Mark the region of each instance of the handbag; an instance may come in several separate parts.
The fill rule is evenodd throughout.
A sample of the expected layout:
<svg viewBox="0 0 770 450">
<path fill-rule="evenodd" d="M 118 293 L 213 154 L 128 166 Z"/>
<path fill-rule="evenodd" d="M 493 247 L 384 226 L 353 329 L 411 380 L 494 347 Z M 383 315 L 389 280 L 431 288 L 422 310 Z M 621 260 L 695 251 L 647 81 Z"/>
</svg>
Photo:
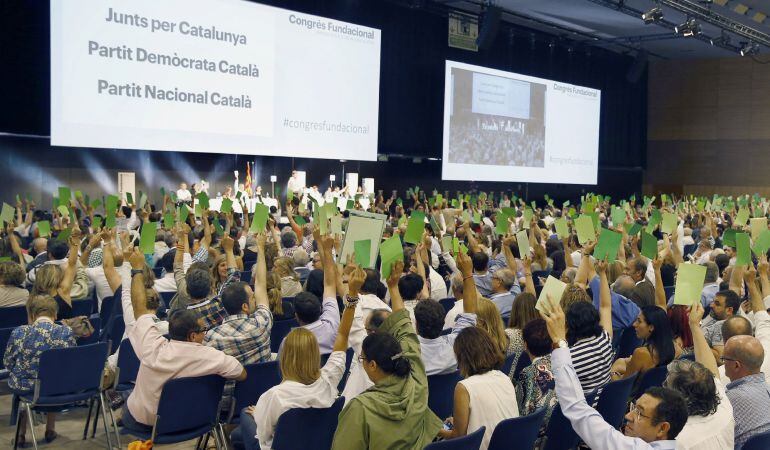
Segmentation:
<svg viewBox="0 0 770 450">
<path fill-rule="evenodd" d="M 79 316 L 69 319 L 62 319 L 61 322 L 65 325 L 69 326 L 72 330 L 75 337 L 80 338 L 90 337 L 94 333 L 95 329 L 86 316 Z"/>
</svg>

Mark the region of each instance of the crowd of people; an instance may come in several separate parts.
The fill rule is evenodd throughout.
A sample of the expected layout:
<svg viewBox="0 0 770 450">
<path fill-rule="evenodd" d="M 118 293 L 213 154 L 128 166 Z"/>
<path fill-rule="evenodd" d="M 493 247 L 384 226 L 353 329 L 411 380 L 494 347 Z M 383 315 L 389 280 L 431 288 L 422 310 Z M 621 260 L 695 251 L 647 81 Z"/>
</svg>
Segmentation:
<svg viewBox="0 0 770 450">
<path fill-rule="evenodd" d="M 464 164 L 475 164 L 526 167 L 543 167 L 545 151 L 545 129 L 543 125 L 538 126 L 532 121 L 520 122 L 518 127 L 511 127 L 510 123 L 506 124 L 506 120 L 494 121 L 490 124 L 482 123 L 462 123 L 458 120 L 452 122 L 450 129 L 448 159 L 449 163 Z"/>
<path fill-rule="evenodd" d="M 111 407 L 120 410 L 120 426 L 138 433 L 151 431 L 165 383 L 172 379 L 216 374 L 235 383 L 247 379 L 245 366 L 278 360 L 282 379 L 240 412 L 240 424 L 228 434 L 235 449 L 271 449 L 278 418 L 292 408 L 330 408 L 342 395 L 344 403 L 331 446 L 335 449 L 422 449 L 433 441 L 458 439 L 485 427 L 481 448 L 486 449 L 499 422 L 546 410 L 534 448 L 543 448 L 551 436 L 545 434 L 553 411 L 558 407 L 586 447 L 596 449 L 740 449 L 751 437 L 770 432 L 770 357 L 770 268 L 766 253 L 759 252 L 743 263 L 733 235 L 742 231 L 762 233 L 737 219 L 746 208 L 757 218 L 766 217 L 765 199 L 742 197 L 741 203 L 705 208 L 698 198 L 623 201 L 620 208 L 601 196 L 586 196 L 577 207 L 555 207 L 552 200 L 529 203 L 478 193 L 462 194 L 454 201 L 414 189 L 406 199 L 375 197 L 369 209 L 387 216 L 382 238 L 401 237 L 404 255 L 387 266 L 362 267 L 354 256 L 339 265 L 349 211 L 342 212 L 343 234 L 327 234 L 327 224 L 295 198 L 269 216 L 264 228 L 252 226 L 256 216 L 203 210 L 182 218 L 168 196 L 158 203 L 121 204 L 112 212 L 79 197 L 63 202 L 67 210 L 40 208 L 18 199 L 0 240 L 0 308 L 26 306 L 29 322 L 13 329 L 3 357 L 10 389 L 21 396 L 33 391 L 42 352 L 74 346 L 81 328 L 73 325 L 73 302 L 92 297 L 98 310 L 104 298 L 119 295 L 125 335 L 141 362 L 134 389 L 127 393 L 110 393 Z M 595 407 L 609 383 L 634 378 L 622 427 L 610 425 Z M 431 377 L 454 373 L 461 379 L 452 392 L 452 416 L 440 417 L 428 406 Z M 579 239 L 577 223 L 581 212 L 601 228 L 621 234 L 616 257 L 598 257 L 598 239 Z M 673 288 L 686 265 L 704 265 L 706 275 L 693 304 L 682 304 Z M 404 242 L 413 212 L 427 215 L 418 242 Z M 277 321 L 297 320 L 274 353 L 271 349 L 272 331 Z M 153 248 L 140 250 L 140 231 L 149 224 L 158 228 Z M 567 285 L 558 299 L 541 291 L 551 276 Z M 657 238 L 653 255 L 645 251 L 636 224 Z M 645 373 L 662 368 L 668 374 L 652 387 L 644 388 Z M 54 412 L 48 412 L 44 437 L 49 442 L 57 438 Z M 663 226 L 655 217 L 662 212 L 677 216 L 674 227 Z M 639 344 L 622 355 L 624 335 L 631 333 Z M 105 377 L 115 374 L 116 354 L 105 361 Z M 571 228 L 565 235 L 558 226 L 565 218 Z M 15 444 L 27 442 L 24 426 Z"/>
</svg>

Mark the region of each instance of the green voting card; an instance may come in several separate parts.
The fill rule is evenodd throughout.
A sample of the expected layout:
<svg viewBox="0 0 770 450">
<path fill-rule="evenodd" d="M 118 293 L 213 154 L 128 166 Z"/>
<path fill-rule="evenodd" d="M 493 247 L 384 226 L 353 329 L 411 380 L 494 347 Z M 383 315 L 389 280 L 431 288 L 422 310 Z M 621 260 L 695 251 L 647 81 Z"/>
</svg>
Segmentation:
<svg viewBox="0 0 770 450">
<path fill-rule="evenodd" d="M 144 255 L 153 254 L 155 250 L 154 247 L 157 229 L 157 222 L 147 222 L 142 225 L 140 240 L 140 249 Z"/>
<path fill-rule="evenodd" d="M 388 239 L 380 244 L 381 266 L 381 271 L 383 278 L 387 279 L 390 275 L 393 263 L 399 260 L 403 260 L 403 249 L 400 237 L 397 235 Z"/>
<path fill-rule="evenodd" d="M 504 235 L 508 233 L 509 227 L 508 216 L 502 213 L 498 213 L 496 217 L 496 234 L 500 235 Z"/>
<path fill-rule="evenodd" d="M 422 235 L 425 229 L 424 223 L 425 219 L 425 214 L 419 211 L 413 211 L 408 221 L 407 229 L 404 238 L 404 242 L 413 244 L 417 244 L 421 241 Z"/>
<path fill-rule="evenodd" d="M 440 236 L 441 232 L 441 231 L 436 221 L 432 215 L 430 216 L 429 217 L 429 224 L 434 234 L 434 236 Z"/>
<path fill-rule="evenodd" d="M 70 213 L 68 208 L 65 205 L 61 204 L 63 205 L 59 205 L 57 209 L 58 213 L 63 217 L 69 217 Z"/>
<path fill-rule="evenodd" d="M 189 218 L 189 209 L 187 205 L 183 205 L 179 207 L 178 213 L 178 217 L 180 222 L 183 223 L 187 222 L 188 216 Z"/>
<path fill-rule="evenodd" d="M 760 217 L 758 218 L 754 218 L 750 219 L 750 223 L 751 235 L 752 240 L 756 240 L 762 233 L 763 231 L 767 230 L 767 217 Z"/>
<path fill-rule="evenodd" d="M 569 235 L 569 230 L 568 226 L 567 219 L 562 217 L 555 220 L 555 225 L 557 236 L 561 239 L 567 238 Z"/>
<path fill-rule="evenodd" d="M 119 198 L 117 196 L 113 195 L 108 195 L 105 202 L 105 207 L 106 211 L 105 212 L 109 214 L 110 210 L 113 214 L 116 212 L 119 202 Z"/>
<path fill-rule="evenodd" d="M 115 211 L 113 210 L 109 210 L 106 212 L 105 225 L 105 226 L 111 229 L 116 227 L 116 220 Z"/>
<path fill-rule="evenodd" d="M 553 311 L 555 305 L 559 304 L 564 291 L 568 285 L 555 277 L 549 275 L 537 300 L 536 309 L 541 312 L 546 313 Z"/>
<path fill-rule="evenodd" d="M 223 198 L 220 210 L 223 213 L 230 213 L 234 210 L 232 208 L 233 202 L 231 199 L 227 198 Z"/>
<path fill-rule="evenodd" d="M 15 210 L 14 207 L 4 202 L 2 206 L 2 210 L 0 212 L 0 221 L 7 225 L 13 222 L 13 218 Z"/>
<path fill-rule="evenodd" d="M 735 237 L 737 232 L 736 229 L 730 228 L 724 231 L 722 238 L 723 245 L 733 248 L 737 247 L 736 246 L 736 242 Z"/>
<path fill-rule="evenodd" d="M 306 225 L 307 221 L 300 215 L 294 215 L 293 217 L 296 224 L 300 226 L 302 226 Z"/>
<path fill-rule="evenodd" d="M 622 234 L 617 232 L 602 228 L 597 245 L 594 251 L 594 257 L 599 260 L 606 260 L 609 262 L 615 261 L 622 241 Z"/>
<path fill-rule="evenodd" d="M 642 227 L 639 223 L 635 222 L 634 223 L 628 224 L 624 224 L 626 231 L 629 236 L 634 236 L 639 233 L 642 229 Z"/>
<path fill-rule="evenodd" d="M 738 213 L 735 220 L 735 225 L 740 226 L 745 226 L 748 220 L 749 216 L 749 212 L 747 208 L 741 208 Z"/>
<path fill-rule="evenodd" d="M 197 196 L 198 202 L 202 210 L 209 209 L 209 199 L 208 195 L 204 192 L 200 192 Z"/>
<path fill-rule="evenodd" d="M 651 234 L 646 232 L 641 232 L 641 254 L 647 258 L 651 259 L 655 259 L 657 256 L 658 247 L 657 249 L 658 240 Z"/>
<path fill-rule="evenodd" d="M 38 223 L 37 221 L 38 232 L 40 237 L 49 237 L 51 233 L 51 226 L 49 221 L 39 221 Z"/>
<path fill-rule="evenodd" d="M 688 263 L 679 263 L 677 271 L 674 298 L 674 304 L 679 305 L 692 306 L 695 302 L 700 301 L 706 273 L 706 266 Z"/>
<path fill-rule="evenodd" d="M 522 259 L 530 254 L 530 249 L 529 238 L 527 232 L 522 230 L 522 231 L 517 232 L 516 237 L 520 256 Z"/>
<path fill-rule="evenodd" d="M 575 228 L 577 232 L 579 244 L 583 245 L 590 241 L 594 241 L 596 237 L 594 229 L 593 221 L 591 217 L 587 215 L 581 215 L 575 219 Z"/>
<path fill-rule="evenodd" d="M 751 258 L 750 237 L 748 233 L 736 233 L 735 239 L 736 241 L 736 266 L 743 266 L 747 265 L 751 263 Z"/>
<path fill-rule="evenodd" d="M 668 212 L 664 212 L 662 216 L 661 232 L 667 234 L 672 234 L 676 230 L 677 224 L 677 218 L 676 214 Z"/>
<path fill-rule="evenodd" d="M 64 242 L 68 242 L 72 232 L 72 228 L 66 228 L 59 233 L 56 239 L 56 240 Z"/>
<path fill-rule="evenodd" d="M 265 231 L 268 218 L 269 211 L 267 206 L 260 203 L 255 204 L 255 209 L 254 214 L 250 228 L 250 232 L 256 232 Z"/>
<path fill-rule="evenodd" d="M 60 203 L 69 205 L 69 203 L 71 199 L 71 191 L 69 187 L 65 187 L 63 186 L 58 188 L 58 196 Z"/>
<path fill-rule="evenodd" d="M 330 230 L 331 234 L 336 235 L 342 235 L 342 216 L 338 215 L 336 215 L 331 217 L 330 224 Z"/>
<path fill-rule="evenodd" d="M 164 226 L 167 230 L 171 230 L 173 228 L 174 224 L 174 214 L 171 212 L 166 212 L 163 218 L 164 222 Z"/>
<path fill-rule="evenodd" d="M 617 227 L 624 223 L 626 218 L 626 213 L 622 208 L 618 207 L 613 207 L 611 215 L 613 226 Z"/>
<path fill-rule="evenodd" d="M 139 194 L 139 200 L 138 207 L 139 209 L 143 209 L 147 201 L 147 195 L 140 191 Z"/>
<path fill-rule="evenodd" d="M 362 268 L 370 268 L 371 239 L 364 240 L 354 241 L 355 262 Z"/>
<path fill-rule="evenodd" d="M 102 217 L 99 216 L 95 216 L 93 220 L 93 222 L 92 226 L 95 232 L 101 228 L 102 224 Z"/>
<path fill-rule="evenodd" d="M 125 194 L 126 198 L 126 203 L 129 205 L 134 204 L 133 197 L 131 193 L 130 192 L 126 192 Z"/>
<path fill-rule="evenodd" d="M 455 237 L 455 238 L 452 239 L 452 253 L 456 255 L 459 252 L 460 248 L 460 243 L 459 239 Z"/>
<path fill-rule="evenodd" d="M 754 244 L 753 251 L 758 255 L 766 254 L 770 247 L 770 230 L 766 229 L 754 240 Z"/>
<path fill-rule="evenodd" d="M 453 239 L 451 235 L 446 235 L 441 238 L 442 248 L 443 246 L 443 251 L 448 252 L 452 251 L 452 245 Z"/>
</svg>

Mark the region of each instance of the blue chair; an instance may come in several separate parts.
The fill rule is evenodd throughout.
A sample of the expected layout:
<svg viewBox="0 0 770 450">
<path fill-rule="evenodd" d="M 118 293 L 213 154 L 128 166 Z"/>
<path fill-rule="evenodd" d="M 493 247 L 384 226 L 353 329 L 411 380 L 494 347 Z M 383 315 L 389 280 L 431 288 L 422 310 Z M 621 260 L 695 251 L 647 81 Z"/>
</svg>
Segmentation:
<svg viewBox="0 0 770 450">
<path fill-rule="evenodd" d="M 642 345 L 643 341 L 636 336 L 636 333 L 633 327 L 629 327 L 622 330 L 615 358 L 625 358 L 631 356 L 636 348 Z"/>
<path fill-rule="evenodd" d="M 515 353 L 510 355 L 505 358 L 504 363 L 501 369 L 500 370 L 505 374 L 509 374 L 511 370 L 515 357 L 516 359 L 516 355 Z M 523 351 L 521 355 L 525 355 Z"/>
<path fill-rule="evenodd" d="M 152 269 L 155 277 L 157 279 L 161 278 L 163 275 L 163 267 L 155 267 Z"/>
<path fill-rule="evenodd" d="M 4 366 L 3 359 L 4 353 L 6 349 L 12 332 L 14 328 L 10 327 L 11 328 L 1 328 L 0 331 L 0 380 L 3 380 L 9 377 L 9 373 Z"/>
<path fill-rule="evenodd" d="M 541 407 L 529 415 L 505 420 L 497 424 L 494 430 L 489 443 L 488 450 L 506 450 L 515 445 L 516 448 L 527 449 L 532 449 L 536 441 L 547 411 L 546 407 Z"/>
<path fill-rule="evenodd" d="M 99 316 L 103 324 L 107 324 L 113 314 L 113 310 L 115 309 L 115 299 L 113 296 L 109 296 L 102 299 L 101 306 L 99 310 Z"/>
<path fill-rule="evenodd" d="M 239 413 L 244 408 L 255 403 L 258 398 L 265 392 L 276 385 L 280 384 L 281 378 L 278 361 L 271 361 L 246 365 L 247 376 L 246 380 L 237 382 L 234 390 L 227 423 L 239 423 L 240 419 Z"/>
<path fill-rule="evenodd" d="M 453 402 L 455 386 L 462 378 L 459 372 L 455 372 L 448 374 L 432 375 L 427 377 L 429 391 L 428 406 L 439 418 L 443 419 L 452 416 L 453 412 Z"/>
<path fill-rule="evenodd" d="M 444 298 L 439 300 L 440 305 L 441 304 L 447 314 L 451 309 L 452 309 L 456 301 L 454 297 L 447 297 L 449 298 Z"/>
<path fill-rule="evenodd" d="M 28 318 L 25 304 L 20 306 L 6 307 L 1 309 L 0 320 L 0 328 L 13 328 L 22 325 L 28 324 Z"/>
<path fill-rule="evenodd" d="M 338 397 L 330 408 L 294 408 L 282 413 L 276 424 L 272 446 L 272 450 L 292 450 L 296 449 L 311 450 L 326 450 L 331 448 L 335 431 L 338 423 L 338 417 L 344 404 L 344 397 Z"/>
<path fill-rule="evenodd" d="M 558 403 L 553 409 L 545 434 L 547 438 L 543 450 L 567 450 L 575 448 L 579 444 L 580 438 L 575 432 L 570 422 L 562 413 Z M 586 400 L 589 405 L 593 403 L 596 395 L 595 391 L 586 395 Z"/>
<path fill-rule="evenodd" d="M 169 309 L 172 298 L 178 293 L 174 292 L 161 292 L 163 293 L 159 293 L 161 300 L 162 304 L 165 306 L 165 309 Z"/>
<path fill-rule="evenodd" d="M 543 271 L 534 271 L 532 272 L 532 276 L 533 280 L 536 285 L 540 285 L 540 278 L 547 279 L 551 272 L 550 270 L 545 270 Z"/>
<path fill-rule="evenodd" d="M 190 440 L 212 434 L 218 449 L 223 448 L 223 434 L 220 426 L 217 421 L 220 409 L 220 402 L 224 389 L 225 379 L 217 375 L 172 379 L 163 386 L 154 423 L 151 432 L 142 432 L 125 428 L 121 429 L 121 434 L 129 434 L 144 440 L 152 439 L 154 444 L 171 444 Z"/>
<path fill-rule="evenodd" d="M 271 331 L 271 341 L 270 345 L 272 353 L 277 353 L 281 343 L 285 337 L 291 330 L 299 325 L 296 319 L 290 319 L 286 320 L 282 320 L 273 322 L 273 327 Z"/>
<path fill-rule="evenodd" d="M 463 437 L 432 443 L 423 448 L 425 450 L 479 450 L 486 428 L 483 426 L 474 432 Z"/>
<path fill-rule="evenodd" d="M 345 371 L 338 385 L 338 391 L 342 392 L 347 380 L 354 355 L 354 351 L 352 348 L 348 348 L 346 351 Z M 325 365 L 329 358 L 330 354 L 321 354 L 321 360 L 320 358 L 321 368 Z"/>
<path fill-rule="evenodd" d="M 635 379 L 635 377 L 630 377 L 623 379 L 608 383 L 603 389 L 599 397 L 596 408 L 606 422 L 613 426 L 614 428 L 619 429 L 623 422 L 623 418 L 627 411 L 627 406 Z"/>
<path fill-rule="evenodd" d="M 140 362 L 129 339 L 126 339 L 120 342 L 117 363 L 117 373 L 115 379 L 114 390 L 119 391 L 127 391 L 133 389 L 138 373 Z"/>
<path fill-rule="evenodd" d="M 60 411 L 68 408 L 77 403 L 97 399 L 101 401 L 104 427 L 108 443 L 108 448 L 112 448 L 112 434 L 114 432 L 118 448 L 120 445 L 114 419 L 111 409 L 106 408 L 101 388 L 102 374 L 107 355 L 107 343 L 97 343 L 88 345 L 48 350 L 40 355 L 38 375 L 33 393 L 13 396 L 19 400 L 19 410 L 25 410 L 35 449 L 37 445 L 32 415 L 32 411 Z M 21 423 L 17 416 L 16 441 L 18 437 Z M 112 417 L 112 426 L 108 425 L 106 417 Z"/>
<path fill-rule="evenodd" d="M 72 317 L 83 316 L 90 316 L 92 312 L 93 304 L 90 299 L 83 299 L 79 300 L 72 300 Z"/>
<path fill-rule="evenodd" d="M 675 290 L 675 286 L 664 286 L 665 297 L 667 301 L 673 295 L 674 295 Z"/>
<path fill-rule="evenodd" d="M 522 353 L 518 361 L 513 374 L 513 380 L 516 380 L 521 372 L 527 367 L 531 364 L 531 360 L 529 356 L 526 352 L 522 352 Z"/>
<path fill-rule="evenodd" d="M 686 258 L 697 250 L 698 245 L 697 243 L 695 244 L 684 245 L 683 252 L 683 256 Z"/>
<path fill-rule="evenodd" d="M 753 436 L 745 442 L 742 448 L 744 450 L 767 450 L 770 446 L 770 431 L 762 433 Z"/>
<path fill-rule="evenodd" d="M 123 337 L 125 330 L 125 322 L 122 314 L 118 314 L 113 316 L 102 332 L 101 341 L 112 343 L 110 353 L 113 354 L 117 349 Z"/>
<path fill-rule="evenodd" d="M 240 275 L 240 280 L 243 282 L 250 284 L 251 282 L 251 272 L 249 271 L 243 271 L 239 273 Z"/>
<path fill-rule="evenodd" d="M 640 380 L 633 396 L 635 398 L 640 397 L 648 388 L 662 385 L 667 375 L 667 366 L 659 366 L 648 370 L 639 376 Z"/>
</svg>

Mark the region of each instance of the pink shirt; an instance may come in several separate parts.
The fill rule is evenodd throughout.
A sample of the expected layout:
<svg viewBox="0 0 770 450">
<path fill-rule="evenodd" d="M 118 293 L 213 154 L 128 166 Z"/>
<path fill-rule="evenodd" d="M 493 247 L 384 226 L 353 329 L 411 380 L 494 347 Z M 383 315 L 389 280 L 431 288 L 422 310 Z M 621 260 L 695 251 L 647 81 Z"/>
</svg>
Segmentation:
<svg viewBox="0 0 770 450">
<path fill-rule="evenodd" d="M 149 426 L 154 424 L 161 392 L 164 385 L 170 379 L 218 374 L 226 378 L 236 378 L 242 373 L 243 367 L 235 358 L 213 348 L 196 343 L 173 340 L 167 340 L 157 329 L 152 315 L 147 314 L 139 317 L 127 335 L 141 363 L 138 373 L 135 387 L 126 402 L 132 416 L 139 422 Z"/>
</svg>

